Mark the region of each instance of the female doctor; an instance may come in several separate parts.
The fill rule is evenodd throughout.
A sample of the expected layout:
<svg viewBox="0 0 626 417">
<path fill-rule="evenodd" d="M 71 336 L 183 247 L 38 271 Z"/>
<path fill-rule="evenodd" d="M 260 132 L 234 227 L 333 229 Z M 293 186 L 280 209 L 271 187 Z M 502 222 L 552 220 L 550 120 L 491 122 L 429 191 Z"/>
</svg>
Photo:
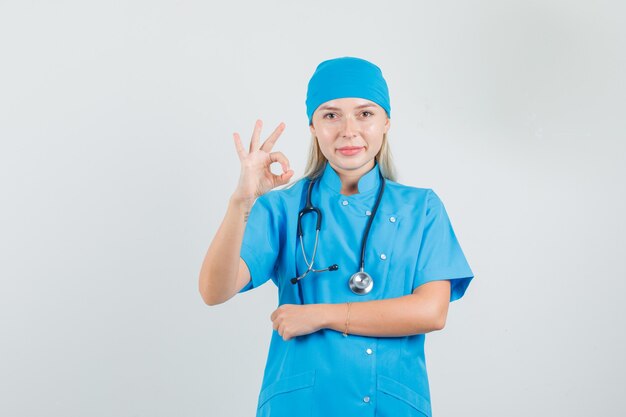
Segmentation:
<svg viewBox="0 0 626 417">
<path fill-rule="evenodd" d="M 220 304 L 271 279 L 278 289 L 279 305 L 270 315 L 273 331 L 257 408 L 257 417 L 432 416 L 424 349 L 425 333 L 444 328 L 449 303 L 462 297 L 473 276 L 456 237 L 442 201 L 432 189 L 398 184 L 387 137 L 390 126 L 390 103 L 387 84 L 378 65 L 356 57 L 341 57 L 319 63 L 307 86 L 306 108 L 312 140 L 305 176 L 286 188 L 274 189 L 288 184 L 294 173 L 285 154 L 271 150 L 286 126 L 282 123 L 261 143 L 261 120 L 257 121 L 247 150 L 236 132 L 233 140 L 241 163 L 239 183 L 230 199 L 226 215 L 205 256 L 199 279 L 200 294 L 208 305 Z M 272 174 L 270 165 L 276 162 L 282 166 L 282 175 Z"/>
</svg>

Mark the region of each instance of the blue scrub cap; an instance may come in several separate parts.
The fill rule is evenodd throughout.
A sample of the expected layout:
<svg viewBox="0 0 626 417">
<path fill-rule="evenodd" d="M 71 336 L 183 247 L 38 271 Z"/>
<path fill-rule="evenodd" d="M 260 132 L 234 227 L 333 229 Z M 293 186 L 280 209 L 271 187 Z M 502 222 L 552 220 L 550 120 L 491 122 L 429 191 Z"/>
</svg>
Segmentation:
<svg viewBox="0 0 626 417">
<path fill-rule="evenodd" d="M 307 113 L 310 125 L 314 111 L 322 104 L 327 101 L 339 98 L 354 97 L 363 98 L 374 102 L 382 107 L 390 119 L 390 102 L 387 84 L 379 67 L 364 59 L 353 57 L 342 57 L 324 61 L 318 65 L 308 84 L 306 101 Z"/>
</svg>

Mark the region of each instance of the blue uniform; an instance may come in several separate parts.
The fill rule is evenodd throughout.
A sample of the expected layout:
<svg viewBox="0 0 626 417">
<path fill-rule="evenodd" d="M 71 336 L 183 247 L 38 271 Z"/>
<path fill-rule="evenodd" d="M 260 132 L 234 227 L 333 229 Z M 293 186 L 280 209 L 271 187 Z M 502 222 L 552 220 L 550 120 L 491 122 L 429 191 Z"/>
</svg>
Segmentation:
<svg viewBox="0 0 626 417">
<path fill-rule="evenodd" d="M 244 292 L 261 285 L 271 278 L 279 290 L 279 304 L 341 303 L 393 298 L 411 294 L 415 288 L 429 281 L 449 279 L 451 283 L 451 302 L 462 297 L 473 276 L 455 235 L 443 204 L 432 189 L 411 187 L 387 180 L 383 196 L 368 237 L 365 256 L 365 269 L 375 281 L 372 290 L 366 295 L 353 294 L 348 285 L 349 277 L 360 269 L 361 242 L 368 218 L 374 206 L 380 183 L 378 164 L 358 180 L 358 194 L 347 196 L 341 194 L 341 179 L 327 162 L 323 175 L 313 186 L 311 203 L 322 211 L 323 217 L 314 267 L 319 270 L 338 263 L 339 270 L 309 274 L 295 285 L 289 281 L 307 270 L 297 235 L 298 212 L 305 205 L 309 179 L 301 179 L 290 188 L 270 191 L 257 199 L 250 212 L 240 254 L 250 269 L 251 281 L 239 292 Z M 425 334 L 397 337 L 375 337 L 350 334 L 346 337 L 336 330 L 323 329 L 316 332 L 284 341 L 277 331 L 273 330 L 262 386 L 258 399 L 257 417 L 315 417 L 376 416 L 380 417 L 431 416 L 430 394 L 424 354 Z M 307 259 L 311 260 L 315 238 L 315 214 L 306 214 L 302 221 Z"/>
</svg>

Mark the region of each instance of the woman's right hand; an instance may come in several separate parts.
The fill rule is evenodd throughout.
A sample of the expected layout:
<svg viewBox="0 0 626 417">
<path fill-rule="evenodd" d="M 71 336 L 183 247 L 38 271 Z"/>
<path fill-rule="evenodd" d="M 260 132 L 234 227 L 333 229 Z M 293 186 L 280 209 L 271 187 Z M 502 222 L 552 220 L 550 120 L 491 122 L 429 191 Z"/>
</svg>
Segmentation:
<svg viewBox="0 0 626 417">
<path fill-rule="evenodd" d="M 241 164 L 241 169 L 239 181 L 237 188 L 233 196 L 243 201 L 252 201 L 275 187 L 282 185 L 287 184 L 295 172 L 289 166 L 289 161 L 282 152 L 270 152 L 278 138 L 285 128 L 285 124 L 281 122 L 271 135 L 259 146 L 259 138 L 262 125 L 262 121 L 257 119 L 252 136 L 248 153 L 245 149 L 237 132 L 233 134 L 235 144 Z M 271 172 L 270 165 L 275 162 L 281 163 L 283 171 L 282 175 L 276 175 Z"/>
</svg>

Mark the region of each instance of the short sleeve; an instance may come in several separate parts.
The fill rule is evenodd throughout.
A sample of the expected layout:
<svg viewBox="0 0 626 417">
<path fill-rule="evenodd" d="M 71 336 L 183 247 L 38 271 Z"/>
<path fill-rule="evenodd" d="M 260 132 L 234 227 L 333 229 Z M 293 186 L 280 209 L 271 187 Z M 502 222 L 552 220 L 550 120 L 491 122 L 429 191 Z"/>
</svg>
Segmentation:
<svg viewBox="0 0 626 417">
<path fill-rule="evenodd" d="M 442 201 L 433 190 L 429 188 L 426 200 L 426 219 L 417 260 L 416 274 L 412 290 L 429 281 L 449 279 L 451 284 L 451 290 L 450 303 L 462 297 L 474 276 L 457 239 Z"/>
<path fill-rule="evenodd" d="M 240 251 L 240 256 L 247 265 L 252 279 L 238 292 L 242 293 L 254 288 L 258 287 L 266 282 L 274 275 L 280 247 L 279 240 L 279 217 L 275 205 L 269 195 L 271 192 L 261 196 L 256 200 L 251 209 L 248 217 Z"/>
</svg>

